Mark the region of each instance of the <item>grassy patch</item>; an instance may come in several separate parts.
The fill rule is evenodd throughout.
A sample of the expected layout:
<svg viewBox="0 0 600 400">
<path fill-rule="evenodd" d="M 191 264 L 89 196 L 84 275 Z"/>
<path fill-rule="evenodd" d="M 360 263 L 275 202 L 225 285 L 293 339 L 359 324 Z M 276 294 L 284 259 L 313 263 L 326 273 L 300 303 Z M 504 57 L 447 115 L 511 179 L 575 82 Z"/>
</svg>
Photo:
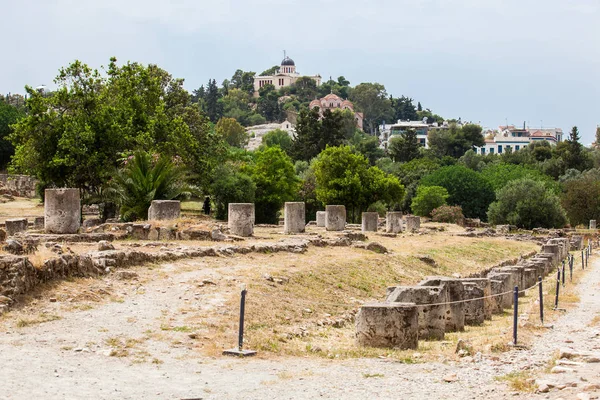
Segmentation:
<svg viewBox="0 0 600 400">
<path fill-rule="evenodd" d="M 535 381 L 532 377 L 531 372 L 527 371 L 521 371 L 517 372 L 512 372 L 502 376 L 494 378 L 498 381 L 507 383 L 511 389 L 515 390 L 519 392 L 530 393 L 534 392 L 535 388 Z"/>
<path fill-rule="evenodd" d="M 37 317 L 29 318 L 21 318 L 17 320 L 16 327 L 21 328 L 26 327 L 43 323 L 61 319 L 60 316 L 44 313 L 40 313 Z"/>
</svg>

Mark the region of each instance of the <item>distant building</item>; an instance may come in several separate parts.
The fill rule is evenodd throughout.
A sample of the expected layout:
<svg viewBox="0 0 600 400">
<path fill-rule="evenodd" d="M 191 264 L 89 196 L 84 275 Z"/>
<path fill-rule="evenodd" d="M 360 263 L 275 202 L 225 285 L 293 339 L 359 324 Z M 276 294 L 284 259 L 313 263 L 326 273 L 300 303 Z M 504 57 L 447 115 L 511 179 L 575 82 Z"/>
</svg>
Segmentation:
<svg viewBox="0 0 600 400">
<path fill-rule="evenodd" d="M 552 145 L 555 145 L 563 140 L 563 131 L 559 128 L 521 128 L 511 125 L 507 126 L 500 126 L 498 130 L 493 131 L 489 131 L 484 134 L 485 138 L 485 145 L 474 149 L 479 154 L 501 154 L 505 152 L 509 149 L 512 151 L 517 151 L 525 147 L 534 142 L 544 141 L 548 142 Z"/>
<path fill-rule="evenodd" d="M 380 147 L 386 149 L 390 139 L 394 136 L 400 135 L 410 130 L 414 130 L 417 135 L 417 139 L 420 145 L 426 148 L 429 148 L 428 143 L 428 133 L 430 129 L 446 129 L 450 126 L 445 121 L 441 126 L 438 123 L 428 124 L 425 119 L 422 121 L 406 121 L 398 120 L 396 123 L 388 125 L 384 124 L 379 126 L 380 134 Z"/>
<path fill-rule="evenodd" d="M 309 105 L 309 109 L 318 108 L 322 114 L 326 110 L 334 110 L 339 109 L 344 110 L 348 110 L 354 113 L 355 121 L 358 128 L 362 130 L 364 117 L 363 113 L 354 111 L 353 103 L 348 100 L 345 100 L 336 95 L 332 93 L 320 99 L 316 99 L 312 101 Z"/>
<path fill-rule="evenodd" d="M 281 63 L 280 67 L 274 75 L 270 76 L 254 76 L 254 96 L 258 98 L 258 93 L 259 89 L 268 84 L 273 85 L 276 90 L 292 85 L 302 76 L 296 70 L 295 62 L 289 57 L 285 56 Z M 321 77 L 318 73 L 317 75 L 307 76 L 315 81 L 318 87 L 321 83 Z"/>
</svg>

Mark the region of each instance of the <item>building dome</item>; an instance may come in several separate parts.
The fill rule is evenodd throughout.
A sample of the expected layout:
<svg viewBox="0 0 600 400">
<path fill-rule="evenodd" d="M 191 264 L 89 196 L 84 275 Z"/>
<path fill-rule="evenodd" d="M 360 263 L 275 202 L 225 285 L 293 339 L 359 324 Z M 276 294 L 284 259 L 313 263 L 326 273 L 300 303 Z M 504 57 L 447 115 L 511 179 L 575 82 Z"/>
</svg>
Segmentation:
<svg viewBox="0 0 600 400">
<path fill-rule="evenodd" d="M 282 60 L 281 65 L 284 66 L 295 66 L 295 62 L 290 58 L 287 56 Z"/>
</svg>

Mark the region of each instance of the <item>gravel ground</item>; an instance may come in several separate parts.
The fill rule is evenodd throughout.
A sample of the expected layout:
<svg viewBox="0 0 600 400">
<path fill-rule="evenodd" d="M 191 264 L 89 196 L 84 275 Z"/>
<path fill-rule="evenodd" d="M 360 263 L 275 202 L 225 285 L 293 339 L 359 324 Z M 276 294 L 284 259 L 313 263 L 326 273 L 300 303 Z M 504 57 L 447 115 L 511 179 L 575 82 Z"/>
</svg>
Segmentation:
<svg viewBox="0 0 600 400">
<path fill-rule="evenodd" d="M 92 309 L 64 313 L 61 319 L 33 326 L 14 328 L 14 321 L 5 321 L 0 327 L 0 399 L 7 399 L 213 399 L 232 398 L 255 399 L 273 398 L 282 399 L 372 399 L 381 398 L 426 399 L 451 398 L 455 399 L 548 398 L 586 398 L 581 392 L 594 398 L 600 391 L 586 385 L 600 382 L 600 363 L 571 366 L 572 372 L 542 376 L 555 387 L 543 394 L 518 394 L 493 378 L 512 372 L 543 369 L 560 348 L 569 347 L 576 350 L 600 353 L 599 328 L 589 326 L 590 321 L 600 313 L 600 261 L 596 260 L 585 279 L 579 284 L 581 302 L 578 307 L 565 314 L 553 328 L 544 332 L 530 349 L 516 350 L 475 361 L 404 364 L 386 359 L 325 360 L 312 358 L 238 359 L 189 356 L 194 345 L 188 340 L 175 345 L 161 340 L 149 340 L 141 345 L 131 344 L 129 357 L 114 357 L 106 342 L 112 338 L 137 338 L 150 328 L 165 311 L 177 307 L 173 300 L 185 296 L 189 288 L 178 282 L 196 276 L 206 276 L 206 271 L 188 271 L 164 280 L 157 279 L 146 284 L 144 292 L 134 296 L 124 296 L 122 300 L 99 305 Z M 220 298 L 212 297 L 212 304 L 219 304 Z M 144 362 L 135 362 L 136 357 Z"/>
</svg>

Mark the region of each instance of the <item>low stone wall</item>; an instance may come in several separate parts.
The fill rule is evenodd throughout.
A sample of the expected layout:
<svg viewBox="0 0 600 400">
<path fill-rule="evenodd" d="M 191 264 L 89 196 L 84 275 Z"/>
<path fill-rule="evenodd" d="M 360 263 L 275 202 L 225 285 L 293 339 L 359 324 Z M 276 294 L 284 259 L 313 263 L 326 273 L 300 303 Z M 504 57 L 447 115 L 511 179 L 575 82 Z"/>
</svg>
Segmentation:
<svg viewBox="0 0 600 400">
<path fill-rule="evenodd" d="M 35 191 L 38 180 L 33 177 L 25 175 L 20 175 L 0 174 L 0 194 L 9 194 L 13 196 L 32 198 L 36 197 Z"/>
</svg>

